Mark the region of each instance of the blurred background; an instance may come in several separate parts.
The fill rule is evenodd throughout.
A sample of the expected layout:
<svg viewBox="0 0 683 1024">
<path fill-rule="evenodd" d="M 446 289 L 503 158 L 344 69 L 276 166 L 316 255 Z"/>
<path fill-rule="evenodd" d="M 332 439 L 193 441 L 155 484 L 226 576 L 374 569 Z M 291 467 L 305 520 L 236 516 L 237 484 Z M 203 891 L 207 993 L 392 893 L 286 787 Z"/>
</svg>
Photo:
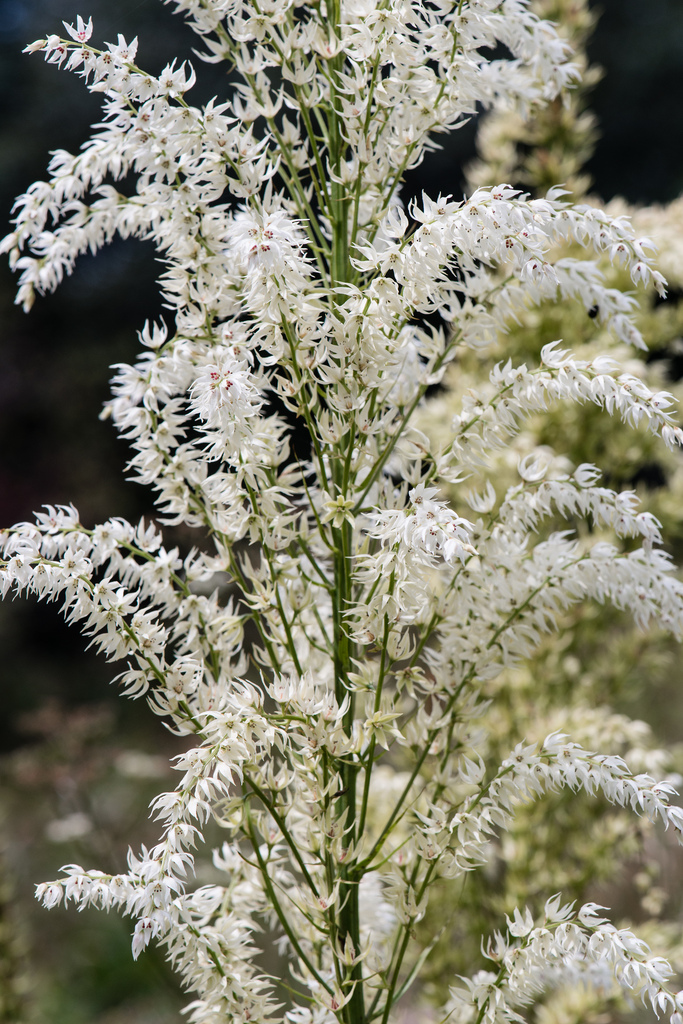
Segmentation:
<svg viewBox="0 0 683 1024">
<path fill-rule="evenodd" d="M 154 841 L 146 819 L 146 804 L 156 791 L 173 785 L 167 762 L 180 745 L 142 705 L 121 702 L 109 684 L 116 671 L 86 651 L 80 635 L 67 629 L 55 608 L 24 601 L 0 605 L 0 1022 L 48 1024 L 171 1024 L 183 1002 L 160 956 L 150 951 L 134 966 L 130 960 L 129 923 L 113 916 L 43 912 L 32 904 L 33 883 L 54 876 L 61 862 L 77 860 L 120 871 L 128 841 Z M 126 448 L 97 416 L 108 393 L 109 365 L 134 358 L 137 329 L 161 312 L 154 284 L 158 268 L 150 244 L 118 240 L 94 258 L 84 257 L 56 294 L 39 299 L 28 317 L 13 305 L 15 282 L 5 264 L 0 264 L 0 527 L 28 518 L 42 503 L 75 503 L 87 525 L 118 514 L 134 521 L 152 511 L 148 492 L 125 481 Z M 593 192 L 607 201 L 617 196 L 638 204 L 669 202 L 683 192 L 683 2 L 673 0 L 601 0 L 599 22 L 589 46 L 589 59 L 605 71 L 590 101 L 599 123 L 599 141 L 587 169 L 593 180 Z M 71 0 L 0 0 L 0 238 L 10 219 L 13 198 L 44 174 L 49 150 L 78 149 L 99 117 L 99 102 L 77 78 L 20 52 L 28 41 L 61 30 L 61 20 L 93 15 L 96 41 L 139 35 L 138 63 L 156 73 L 172 58 L 192 58 L 193 34 L 158 0 L 92 0 L 84 7 Z M 462 193 L 462 168 L 474 155 L 472 126 L 460 132 L 411 177 L 410 191 Z M 225 89 L 224 75 L 213 66 L 204 65 L 191 101 L 201 103 Z"/>
</svg>

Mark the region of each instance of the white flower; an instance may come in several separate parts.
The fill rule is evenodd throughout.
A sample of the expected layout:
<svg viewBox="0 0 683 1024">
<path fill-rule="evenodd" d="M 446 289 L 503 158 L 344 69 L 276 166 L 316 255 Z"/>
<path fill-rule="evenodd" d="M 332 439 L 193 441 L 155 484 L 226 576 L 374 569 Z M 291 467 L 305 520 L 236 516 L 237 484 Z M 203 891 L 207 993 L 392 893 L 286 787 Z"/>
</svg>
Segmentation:
<svg viewBox="0 0 683 1024">
<path fill-rule="evenodd" d="M 89 19 L 86 25 L 83 20 L 80 14 L 77 18 L 77 23 L 76 28 L 63 21 L 64 26 L 72 39 L 82 43 L 87 42 L 91 37 L 93 30 L 92 18 Z"/>
</svg>

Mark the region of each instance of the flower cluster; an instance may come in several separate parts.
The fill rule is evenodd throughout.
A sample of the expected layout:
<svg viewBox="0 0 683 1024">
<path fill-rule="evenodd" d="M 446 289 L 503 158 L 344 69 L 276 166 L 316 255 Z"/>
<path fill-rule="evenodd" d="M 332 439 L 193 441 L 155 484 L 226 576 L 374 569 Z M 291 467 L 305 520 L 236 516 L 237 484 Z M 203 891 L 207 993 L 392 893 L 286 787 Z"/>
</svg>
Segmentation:
<svg viewBox="0 0 683 1024">
<path fill-rule="evenodd" d="M 497 972 L 481 971 L 471 979 L 466 979 L 464 987 L 453 988 L 448 1009 L 456 1021 L 482 1020 L 490 1023 L 520 1020 L 517 1009 L 526 1005 L 549 985 L 589 983 L 608 991 L 616 986 L 648 1001 L 657 1016 L 663 1012 L 676 1024 L 680 1021 L 683 1008 L 683 995 L 672 992 L 667 984 L 672 974 L 671 967 L 661 957 L 651 957 L 649 947 L 629 930 L 616 928 L 598 914 L 603 908 L 593 903 L 586 904 L 576 912 L 571 905 L 562 905 L 556 896 L 546 903 L 542 925 L 535 927 L 531 912 L 515 910 L 513 919 L 507 918 L 507 935 L 497 933 L 488 944 L 486 955 L 498 968 Z"/>
<path fill-rule="evenodd" d="M 137 41 L 92 47 L 93 24 L 82 21 L 27 48 L 80 77 L 104 99 L 104 121 L 79 154 L 54 153 L 47 181 L 35 183 L 17 202 L 14 230 L 0 245 L 21 275 L 17 300 L 26 307 L 72 272 L 79 255 L 121 235 L 151 238 L 164 265 L 159 288 L 173 322 L 143 326 L 139 360 L 116 368 L 106 415 L 131 446 L 134 478 L 156 490 L 161 522 L 203 532 L 196 549 L 166 548 L 159 526 L 116 519 L 86 526 L 73 507 L 49 508 L 1 533 L 0 590 L 56 601 L 109 660 L 124 662 L 118 680 L 125 695 L 145 698 L 191 745 L 176 762 L 179 784 L 152 804 L 163 834 L 115 876 L 73 865 L 37 891 L 48 908 L 64 901 L 120 910 L 134 919 L 133 954 L 155 939 L 195 996 L 188 1010 L 192 1024 L 286 1020 L 293 1024 L 386 1024 L 432 948 L 415 952 L 410 939 L 425 916 L 431 882 L 477 869 L 524 801 L 568 787 L 682 831 L 683 813 L 670 802 L 672 785 L 554 733 L 539 748 L 523 739 L 502 763 L 487 741 L 487 685 L 536 651 L 569 607 L 591 600 L 626 609 L 638 623 L 683 636 L 683 585 L 673 574 L 655 515 L 640 511 L 634 494 L 600 486 L 600 471 L 588 463 L 562 470 L 537 447 L 520 459 L 514 485 L 497 478 L 496 461 L 531 417 L 560 402 L 591 405 L 628 429 L 642 425 L 672 450 L 683 442 L 668 392 L 652 389 L 610 355 L 572 353 L 546 344 L 538 364 L 488 366 L 488 382 L 459 396 L 446 373 L 469 355 L 481 360 L 525 309 L 562 300 L 574 303 L 621 342 L 642 347 L 633 297 L 606 282 L 599 260 L 624 268 L 632 285 L 666 290 L 647 239 L 637 237 L 626 218 L 571 201 L 560 187 L 535 200 L 506 184 L 483 186 L 459 203 L 447 196 L 402 206 L 400 184 L 442 132 L 458 128 L 477 110 L 528 112 L 558 96 L 577 76 L 566 41 L 523 0 L 343 0 L 306 4 L 284 0 L 172 0 L 199 36 L 202 58 L 235 69 L 225 94 L 198 108 L 187 100 L 196 75 L 187 63 L 150 76 L 136 64 Z M 500 973 L 474 973 L 454 995 L 448 1013 L 467 1021 L 512 1021 L 537 992 L 576 972 L 603 984 L 606 970 L 680 1024 L 680 999 L 666 987 L 669 970 L 626 932 L 550 900 L 542 927 L 520 913 L 487 949 Z M 450 401 L 448 442 L 436 444 L 416 419 L 436 384 Z M 226 837 L 213 855 L 216 883 L 194 885 L 194 850 L 210 818 Z M 281 989 L 258 965 L 258 935 L 266 923 L 292 970 Z M 584 520 L 596 531 L 571 531 Z"/>
</svg>

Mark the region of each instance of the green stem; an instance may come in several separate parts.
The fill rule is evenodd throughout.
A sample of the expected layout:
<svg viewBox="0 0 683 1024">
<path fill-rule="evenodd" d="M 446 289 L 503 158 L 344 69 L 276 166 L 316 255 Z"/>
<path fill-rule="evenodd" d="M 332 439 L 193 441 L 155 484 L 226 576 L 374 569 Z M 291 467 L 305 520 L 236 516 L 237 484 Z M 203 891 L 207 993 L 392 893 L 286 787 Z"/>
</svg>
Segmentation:
<svg viewBox="0 0 683 1024">
<path fill-rule="evenodd" d="M 267 870 L 267 864 L 261 852 L 259 841 L 250 814 L 248 801 L 245 806 L 245 814 L 248 832 L 257 861 L 268 899 L 276 914 L 296 954 L 318 983 L 332 996 L 333 991 L 312 964 L 310 959 L 303 950 L 281 906 Z"/>
<path fill-rule="evenodd" d="M 368 804 L 372 772 L 374 764 L 374 756 L 376 745 L 376 736 L 373 734 L 370 740 L 366 757 L 364 786 L 359 819 L 358 832 L 361 836 L 364 830 Z M 384 623 L 384 629 L 381 652 L 380 666 L 373 710 L 375 714 L 380 710 L 383 686 L 386 672 L 387 656 L 387 646 L 389 631 L 389 618 L 385 614 Z M 389 590 L 389 594 L 393 593 L 394 580 L 392 575 Z"/>
<path fill-rule="evenodd" d="M 290 833 L 283 818 L 277 810 L 274 804 L 250 776 L 245 773 L 245 781 L 268 810 L 275 821 L 296 860 L 311 891 L 317 898 L 319 894 L 318 890 L 301 855 L 299 848 Z"/>
</svg>

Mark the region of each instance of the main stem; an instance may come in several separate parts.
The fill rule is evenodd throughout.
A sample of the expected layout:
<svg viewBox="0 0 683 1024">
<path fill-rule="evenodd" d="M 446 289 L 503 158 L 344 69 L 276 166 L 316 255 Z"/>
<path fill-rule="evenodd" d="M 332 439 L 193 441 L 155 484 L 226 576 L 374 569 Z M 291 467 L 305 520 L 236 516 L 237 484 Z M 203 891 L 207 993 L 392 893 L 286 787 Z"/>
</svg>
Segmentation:
<svg viewBox="0 0 683 1024">
<path fill-rule="evenodd" d="M 338 73 L 342 70 L 343 58 L 339 55 L 330 61 L 329 155 L 332 178 L 330 185 L 330 206 L 332 237 L 330 276 L 331 290 L 330 300 L 334 305 L 344 300 L 339 286 L 346 284 L 350 278 L 348 224 L 349 196 L 341 181 L 340 169 L 345 147 L 338 120 L 336 82 Z M 340 703 L 348 693 L 352 699 L 344 727 L 351 729 L 354 717 L 354 702 L 348 679 L 354 651 L 346 631 L 345 616 L 351 597 L 351 571 L 352 527 L 345 521 L 341 527 L 333 531 L 335 551 L 334 631 L 335 669 L 335 694 Z M 360 951 L 359 881 L 351 876 L 348 865 L 340 864 L 340 893 L 337 937 L 341 947 L 352 946 L 355 957 Z M 340 814 L 344 814 L 348 845 L 353 847 L 357 839 L 356 787 L 359 764 L 344 757 L 340 765 L 341 787 L 337 801 Z M 350 484 L 348 470 L 355 435 L 352 428 L 339 442 L 331 472 L 337 494 L 347 497 Z M 348 982 L 353 987 L 351 997 L 344 1009 L 345 1024 L 365 1024 L 365 1012 L 361 962 L 349 969 Z M 330 0 L 327 13 L 330 39 L 338 36 L 340 20 L 339 0 Z"/>
</svg>

